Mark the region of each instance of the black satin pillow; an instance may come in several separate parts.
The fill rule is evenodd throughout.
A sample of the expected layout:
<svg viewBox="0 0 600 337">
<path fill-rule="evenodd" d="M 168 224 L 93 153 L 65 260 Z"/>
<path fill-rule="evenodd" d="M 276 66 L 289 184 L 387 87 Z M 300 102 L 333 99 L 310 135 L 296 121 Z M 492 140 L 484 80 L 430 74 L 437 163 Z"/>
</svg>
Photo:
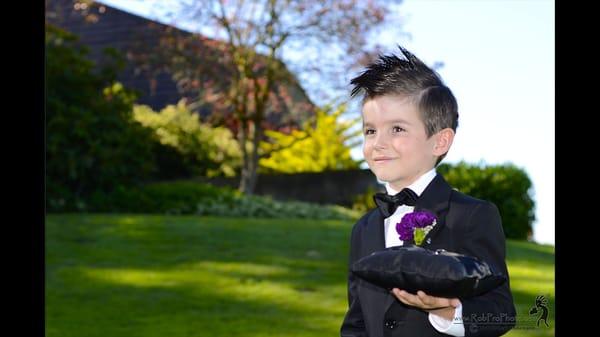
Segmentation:
<svg viewBox="0 0 600 337">
<path fill-rule="evenodd" d="M 387 248 L 373 253 L 358 260 L 351 267 L 351 271 L 359 277 L 378 286 L 390 290 L 395 287 L 415 294 L 419 289 L 432 296 L 451 298 L 468 298 L 482 294 L 493 289 L 506 281 L 506 276 L 496 272 L 485 262 L 474 257 L 441 250 L 434 251 L 414 245 L 407 245 Z"/>
</svg>

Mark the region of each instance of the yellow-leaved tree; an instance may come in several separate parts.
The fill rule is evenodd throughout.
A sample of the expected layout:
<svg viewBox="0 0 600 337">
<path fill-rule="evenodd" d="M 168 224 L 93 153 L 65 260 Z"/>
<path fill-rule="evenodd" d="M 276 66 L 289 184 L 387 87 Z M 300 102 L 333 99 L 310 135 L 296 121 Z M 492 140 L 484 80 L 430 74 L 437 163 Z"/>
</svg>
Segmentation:
<svg viewBox="0 0 600 337">
<path fill-rule="evenodd" d="M 230 177 L 235 176 L 241 165 L 241 152 L 237 141 L 230 130 L 225 127 L 213 127 L 207 123 L 201 123 L 197 114 L 191 112 L 182 99 L 177 105 L 168 105 L 158 113 L 152 110 L 148 105 L 134 105 L 134 119 L 144 126 L 154 130 L 154 134 L 161 143 L 174 148 L 184 156 L 195 162 L 199 166 L 199 173 L 211 177 L 220 175 Z"/>
<path fill-rule="evenodd" d="M 264 134 L 271 139 L 271 142 L 260 142 L 260 150 L 264 153 L 271 153 L 268 157 L 259 159 L 259 173 L 284 173 L 317 172 L 332 170 L 357 169 L 361 162 L 353 160 L 349 150 L 363 140 L 355 139 L 361 135 L 361 130 L 353 132 L 349 130 L 360 118 L 341 122 L 339 118 L 346 108 L 343 104 L 334 109 L 330 107 L 317 109 L 313 125 L 310 121 L 303 124 L 302 130 L 294 130 L 289 134 L 268 130 Z"/>
</svg>

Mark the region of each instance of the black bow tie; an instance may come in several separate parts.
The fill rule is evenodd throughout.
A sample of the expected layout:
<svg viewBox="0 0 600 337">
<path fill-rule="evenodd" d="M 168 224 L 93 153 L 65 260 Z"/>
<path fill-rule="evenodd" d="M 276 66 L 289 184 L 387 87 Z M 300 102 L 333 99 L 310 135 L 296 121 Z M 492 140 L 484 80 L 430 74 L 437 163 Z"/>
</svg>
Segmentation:
<svg viewBox="0 0 600 337">
<path fill-rule="evenodd" d="M 415 206 L 418 196 L 415 192 L 408 188 L 404 188 L 404 189 L 392 196 L 386 193 L 376 193 L 373 197 L 376 204 L 386 219 L 394 213 L 398 206 L 403 205 L 411 206 Z"/>
</svg>

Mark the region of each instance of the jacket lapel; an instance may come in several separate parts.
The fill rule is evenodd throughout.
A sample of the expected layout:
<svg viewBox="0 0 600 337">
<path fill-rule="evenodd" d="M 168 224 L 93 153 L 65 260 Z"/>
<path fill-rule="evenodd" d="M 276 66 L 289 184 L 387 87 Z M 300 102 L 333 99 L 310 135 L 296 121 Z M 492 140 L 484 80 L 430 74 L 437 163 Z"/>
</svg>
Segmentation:
<svg viewBox="0 0 600 337">
<path fill-rule="evenodd" d="M 452 190 L 450 186 L 440 174 L 437 174 L 436 176 L 423 192 L 417 201 L 415 207 L 415 211 L 429 211 L 436 215 L 436 224 L 426 236 L 422 245 L 425 248 L 433 241 L 435 236 L 445 225 L 445 220 L 448 208 L 449 208 L 450 197 Z"/>
<path fill-rule="evenodd" d="M 384 224 L 384 220 L 383 216 L 380 211 L 377 209 L 369 216 L 367 225 L 365 229 L 366 235 L 365 246 L 363 250 L 363 256 L 369 255 L 373 252 L 381 250 L 385 248 Z"/>
</svg>

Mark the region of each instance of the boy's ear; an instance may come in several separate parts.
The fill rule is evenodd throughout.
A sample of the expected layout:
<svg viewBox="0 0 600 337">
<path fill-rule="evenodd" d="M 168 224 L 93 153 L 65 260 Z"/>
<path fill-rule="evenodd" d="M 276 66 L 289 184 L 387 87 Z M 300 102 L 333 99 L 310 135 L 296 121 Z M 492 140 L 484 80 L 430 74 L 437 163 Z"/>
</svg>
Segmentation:
<svg viewBox="0 0 600 337">
<path fill-rule="evenodd" d="M 433 150 L 433 154 L 436 156 L 440 156 L 446 154 L 449 150 L 452 144 L 455 134 L 455 132 L 450 128 L 446 128 L 439 131 L 436 135 L 436 139 Z"/>
</svg>

